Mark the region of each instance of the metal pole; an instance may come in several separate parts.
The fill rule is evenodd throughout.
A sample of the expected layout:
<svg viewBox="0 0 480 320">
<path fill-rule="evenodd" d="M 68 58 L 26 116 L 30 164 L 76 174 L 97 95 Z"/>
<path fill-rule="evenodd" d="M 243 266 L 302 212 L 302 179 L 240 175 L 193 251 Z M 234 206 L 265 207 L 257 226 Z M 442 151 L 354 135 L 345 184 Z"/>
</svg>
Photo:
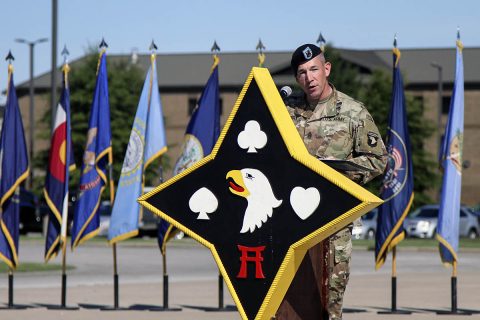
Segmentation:
<svg viewBox="0 0 480 320">
<path fill-rule="evenodd" d="M 9 308 L 13 307 L 13 271 L 10 267 L 8 273 L 8 306 Z"/>
<path fill-rule="evenodd" d="M 442 118 L 443 102 L 443 84 L 442 73 L 443 69 L 441 65 L 435 62 L 431 62 L 431 66 L 437 69 L 438 73 L 437 94 L 438 95 L 437 100 L 437 132 L 438 154 L 438 158 L 440 159 L 441 146 L 442 140 L 441 138 L 442 134 L 442 129 L 441 122 Z"/>
<path fill-rule="evenodd" d="M 30 109 L 30 128 L 29 132 L 30 144 L 30 166 L 31 168 L 29 174 L 29 186 L 31 190 L 33 187 L 33 166 L 34 144 L 34 79 L 34 48 L 35 42 L 29 43 L 30 53 L 30 78 L 29 87 Z"/>
<path fill-rule="evenodd" d="M 51 72 L 51 99 L 50 103 L 51 107 L 51 131 L 52 133 L 55 123 L 55 118 L 54 118 L 56 102 L 57 100 L 56 96 L 57 82 L 57 39 L 57 18 L 58 4 L 58 0 L 52 0 L 52 49 Z"/>
<path fill-rule="evenodd" d="M 164 309 L 168 309 L 169 307 L 168 294 L 169 296 L 169 279 L 167 271 L 166 254 L 166 247 L 165 250 L 162 256 L 163 274 L 163 307 Z"/>
<path fill-rule="evenodd" d="M 451 280 L 451 304 L 452 304 L 451 308 L 451 312 L 453 313 L 457 313 L 458 309 L 457 311 L 457 264 L 455 260 L 453 262 L 453 266 Z"/>
<path fill-rule="evenodd" d="M 391 299 L 392 299 L 391 303 L 392 307 L 392 312 L 395 312 L 397 308 L 396 305 L 396 288 L 397 290 L 396 281 L 396 245 L 392 250 L 392 295 Z"/>
<path fill-rule="evenodd" d="M 117 260 L 116 243 L 112 244 L 113 266 L 114 289 L 114 309 L 119 309 L 119 279 L 117 265 Z M 110 202 L 111 208 L 113 208 L 115 191 L 114 192 L 113 169 L 113 155 L 111 151 L 109 154 L 109 172 L 110 194 Z"/>
<path fill-rule="evenodd" d="M 30 75 L 29 84 L 29 100 L 30 104 L 29 109 L 29 115 L 30 119 L 29 124 L 30 125 L 29 132 L 29 147 L 30 145 L 29 154 L 29 160 L 31 168 L 29 174 L 28 185 L 31 190 L 33 186 L 33 168 L 34 146 L 35 117 L 34 112 L 34 98 L 35 94 L 34 81 L 34 49 L 35 45 L 44 42 L 48 40 L 47 38 L 43 38 L 32 41 L 28 41 L 22 38 L 18 38 L 14 40 L 19 43 L 23 43 L 29 45 L 29 62 L 30 66 L 29 71 Z"/>
<path fill-rule="evenodd" d="M 67 283 L 66 266 L 66 242 L 64 238 L 62 245 L 62 279 L 61 298 L 61 307 L 64 308 L 66 307 L 66 287 Z"/>
<path fill-rule="evenodd" d="M 438 124 L 438 142 L 440 147 L 440 145 L 442 140 L 441 137 L 442 133 L 441 132 L 441 123 L 443 107 L 443 85 L 442 72 L 442 68 L 443 67 L 439 66 L 438 71 L 438 120 L 437 118 Z M 439 147 L 439 152 L 440 152 L 440 148 Z"/>
<path fill-rule="evenodd" d="M 223 277 L 220 272 L 218 276 L 218 307 L 219 309 L 223 309 L 224 308 L 223 285 Z"/>
<path fill-rule="evenodd" d="M 113 258 L 114 278 L 114 308 L 117 309 L 119 308 L 119 282 L 117 266 L 117 258 L 116 243 L 114 243 L 112 247 L 113 251 Z"/>
</svg>

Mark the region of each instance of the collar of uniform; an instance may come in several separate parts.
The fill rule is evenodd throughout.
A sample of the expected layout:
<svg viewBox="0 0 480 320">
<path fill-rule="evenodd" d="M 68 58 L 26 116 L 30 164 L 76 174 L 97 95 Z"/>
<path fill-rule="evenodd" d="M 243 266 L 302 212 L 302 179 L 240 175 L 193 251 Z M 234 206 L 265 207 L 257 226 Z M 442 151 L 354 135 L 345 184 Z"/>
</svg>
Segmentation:
<svg viewBox="0 0 480 320">
<path fill-rule="evenodd" d="M 326 104 L 323 113 L 325 117 L 332 117 L 337 116 L 340 110 L 341 102 L 338 101 L 338 96 L 337 91 L 333 84 L 329 83 L 330 87 L 332 88 L 332 92 L 329 97 L 323 100 L 319 101 L 313 110 L 317 109 L 318 106 L 322 104 Z"/>
</svg>

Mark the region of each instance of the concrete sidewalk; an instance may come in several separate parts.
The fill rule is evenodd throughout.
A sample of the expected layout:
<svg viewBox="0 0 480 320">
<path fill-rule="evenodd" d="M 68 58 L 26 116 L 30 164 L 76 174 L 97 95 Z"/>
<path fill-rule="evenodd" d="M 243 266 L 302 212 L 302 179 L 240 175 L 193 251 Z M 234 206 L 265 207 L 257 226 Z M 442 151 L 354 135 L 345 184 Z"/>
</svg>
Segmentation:
<svg viewBox="0 0 480 320">
<path fill-rule="evenodd" d="M 104 285 L 78 286 L 68 289 L 67 306 L 80 306 L 79 310 L 49 310 L 48 306 L 58 306 L 60 302 L 60 288 L 19 289 L 15 291 L 15 303 L 35 307 L 22 310 L 0 310 L 0 319 L 34 319 L 41 320 L 64 319 L 156 319 L 180 320 L 187 319 L 204 320 L 227 319 L 241 319 L 237 312 L 219 312 L 205 311 L 218 308 L 217 282 L 205 280 L 173 283 L 170 287 L 170 298 L 169 307 L 183 309 L 179 311 L 150 311 L 149 307 L 162 305 L 162 283 L 120 285 L 120 307 L 127 307 L 136 305 L 139 310 L 101 311 L 100 306 L 112 306 L 112 286 Z M 441 279 L 435 274 L 417 276 L 410 274 L 398 278 L 398 308 L 412 311 L 412 315 L 387 315 L 377 314 L 377 311 L 388 310 L 390 306 L 390 278 L 376 275 L 352 276 L 345 300 L 346 312 L 343 319 L 452 319 L 452 315 L 437 315 L 434 310 L 448 310 L 450 301 L 450 279 L 446 278 Z M 459 308 L 480 310 L 479 273 L 468 273 L 459 278 Z M 229 293 L 225 291 L 224 300 L 225 306 L 232 306 L 233 302 Z M 455 316 L 455 319 L 480 319 L 480 313 L 469 316 Z M 351 313 L 347 311 L 361 311 Z"/>
<path fill-rule="evenodd" d="M 218 272 L 209 251 L 195 243 L 179 247 L 172 246 L 169 252 L 170 285 L 169 290 L 169 306 L 182 311 L 154 311 L 148 306 L 159 307 L 163 306 L 163 288 L 160 257 L 157 246 L 123 246 L 119 247 L 120 283 L 120 307 L 126 308 L 136 305 L 138 310 L 100 311 L 101 306 L 111 307 L 113 303 L 113 291 L 111 267 L 111 250 L 108 246 L 86 245 L 69 256 L 69 262 L 77 268 L 68 271 L 67 306 L 81 307 L 76 310 L 53 310 L 48 307 L 59 307 L 61 299 L 60 271 L 15 274 L 14 304 L 31 306 L 23 310 L 0 309 L 0 319 L 30 319 L 41 320 L 64 319 L 118 319 L 217 320 L 241 319 L 237 311 L 206 311 L 218 308 Z M 412 311 L 412 315 L 393 315 L 377 314 L 378 311 L 390 310 L 391 304 L 391 262 L 387 261 L 380 270 L 374 271 L 373 252 L 358 248 L 353 251 L 350 282 L 347 289 L 344 306 L 347 311 L 362 311 L 344 314 L 344 320 L 384 319 L 480 319 L 480 313 L 469 316 L 436 315 L 436 310 L 447 310 L 451 307 L 450 286 L 450 270 L 440 265 L 437 251 L 402 250 L 397 251 L 397 308 Z M 458 309 L 480 310 L 480 250 L 461 252 L 458 273 Z M 20 261 L 37 261 L 42 252 L 42 244 L 23 244 Z M 8 299 L 7 275 L 0 284 L 0 302 L 6 303 Z M 224 296 L 224 306 L 233 306 L 232 298 L 225 285 Z"/>
</svg>

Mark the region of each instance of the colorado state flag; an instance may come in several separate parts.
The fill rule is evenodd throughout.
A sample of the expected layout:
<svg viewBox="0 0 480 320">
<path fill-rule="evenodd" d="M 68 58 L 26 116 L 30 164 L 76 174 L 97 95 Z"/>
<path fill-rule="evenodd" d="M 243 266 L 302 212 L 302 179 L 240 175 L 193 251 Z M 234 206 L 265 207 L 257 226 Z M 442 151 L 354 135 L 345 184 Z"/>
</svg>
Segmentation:
<svg viewBox="0 0 480 320">
<path fill-rule="evenodd" d="M 75 208 L 72 229 L 72 248 L 93 237 L 99 232 L 99 217 L 97 213 L 101 198 L 107 179 L 107 166 L 112 163 L 111 133 L 110 126 L 110 118 L 106 55 L 105 50 L 101 50 L 95 88 L 90 115 L 86 146 L 83 157 L 83 162 L 81 172 L 79 192 Z"/>
<path fill-rule="evenodd" d="M 193 112 L 186 130 L 184 141 L 182 147 L 182 152 L 176 163 L 173 171 L 175 176 L 206 156 L 210 154 L 220 134 L 220 110 L 219 87 L 218 70 L 219 58 L 214 54 L 214 61 L 211 74 L 203 91 L 196 107 Z M 166 243 L 173 235 L 172 231 L 173 227 L 167 222 L 162 220 L 159 225 L 158 230 L 158 242 L 162 253 L 164 253 Z"/>
<path fill-rule="evenodd" d="M 63 68 L 63 87 L 62 92 L 55 116 L 55 122 L 51 140 L 51 145 L 49 157 L 49 164 L 46 177 L 45 187 L 43 191 L 47 203 L 49 208 L 49 215 L 45 248 L 45 261 L 48 261 L 57 255 L 62 243 L 66 241 L 66 232 L 68 217 L 68 203 L 69 199 L 68 194 L 69 171 L 75 168 L 71 138 L 70 113 L 70 103 L 68 81 L 69 66 L 66 63 Z"/>
<path fill-rule="evenodd" d="M 393 81 L 392 98 L 386 144 L 388 153 L 388 160 L 382 187 L 381 192 L 381 198 L 385 201 L 379 208 L 379 213 L 377 219 L 377 225 L 375 249 L 375 253 L 376 269 L 380 268 L 385 262 L 388 252 L 396 246 L 404 237 L 403 221 L 408 213 L 413 200 L 413 170 L 405 100 L 402 77 L 399 68 L 400 52 L 397 48 L 395 39 L 393 53 L 394 60 Z"/>
<path fill-rule="evenodd" d="M 29 173 L 28 159 L 23 126 L 13 79 L 13 67 L 9 63 L 8 70 L 8 77 L 7 100 L 5 108 L 0 139 L 0 257 L 10 268 L 15 269 L 18 264 L 18 253 L 17 255 L 19 236 L 19 186 L 27 177 Z"/>
<path fill-rule="evenodd" d="M 155 54 L 151 54 L 151 66 L 147 73 L 137 110 L 126 152 L 110 221 L 108 237 L 110 243 L 114 243 L 134 236 L 138 234 L 138 230 L 140 207 L 136 199 L 142 195 L 143 187 L 143 175 L 145 170 L 150 163 L 167 151 L 165 129 L 163 120 L 162 109 L 158 87 Z"/>
<path fill-rule="evenodd" d="M 459 239 L 459 228 L 461 192 L 462 159 L 463 149 L 464 113 L 464 89 L 463 58 L 462 54 L 463 46 L 458 32 L 457 36 L 456 65 L 456 70 L 454 86 L 450 104 L 450 109 L 444 139 L 444 144 L 442 148 L 442 161 L 444 172 L 436 238 L 440 242 L 439 247 L 442 262 L 448 264 L 453 264 L 457 262 L 457 255 Z"/>
</svg>

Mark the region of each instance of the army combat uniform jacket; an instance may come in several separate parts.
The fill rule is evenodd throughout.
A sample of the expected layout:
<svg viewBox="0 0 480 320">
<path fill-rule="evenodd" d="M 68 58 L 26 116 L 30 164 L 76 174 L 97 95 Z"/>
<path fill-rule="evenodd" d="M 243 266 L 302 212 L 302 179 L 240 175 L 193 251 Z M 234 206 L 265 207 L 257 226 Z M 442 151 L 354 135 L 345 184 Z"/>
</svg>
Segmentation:
<svg viewBox="0 0 480 320">
<path fill-rule="evenodd" d="M 321 101 L 315 106 L 310 106 L 304 101 L 293 103 L 287 107 L 293 121 L 310 154 L 321 160 L 325 158 L 350 161 L 361 166 L 362 170 L 341 172 L 352 180 L 360 184 L 364 184 L 383 173 L 386 165 L 387 153 L 383 142 L 373 119 L 363 104 L 338 91 L 331 85 L 333 92 L 325 101 Z M 349 277 L 349 266 L 352 246 L 351 241 L 351 228 L 345 228 L 308 251 L 311 257 L 318 256 L 320 251 L 325 258 L 322 264 L 327 276 L 322 279 L 321 287 L 326 288 L 322 303 L 328 314 L 321 318 L 342 319 L 342 312 L 343 296 Z"/>
<path fill-rule="evenodd" d="M 349 160 L 365 168 L 367 170 L 342 172 L 358 184 L 364 184 L 384 172 L 386 161 L 386 149 L 373 119 L 363 104 L 337 90 L 332 86 L 333 92 L 325 103 L 325 107 L 319 108 L 322 101 L 316 106 L 310 107 L 305 101 L 303 105 L 295 106 L 287 106 L 288 111 L 310 154 L 320 159 L 325 158 L 334 158 L 340 160 Z"/>
</svg>

